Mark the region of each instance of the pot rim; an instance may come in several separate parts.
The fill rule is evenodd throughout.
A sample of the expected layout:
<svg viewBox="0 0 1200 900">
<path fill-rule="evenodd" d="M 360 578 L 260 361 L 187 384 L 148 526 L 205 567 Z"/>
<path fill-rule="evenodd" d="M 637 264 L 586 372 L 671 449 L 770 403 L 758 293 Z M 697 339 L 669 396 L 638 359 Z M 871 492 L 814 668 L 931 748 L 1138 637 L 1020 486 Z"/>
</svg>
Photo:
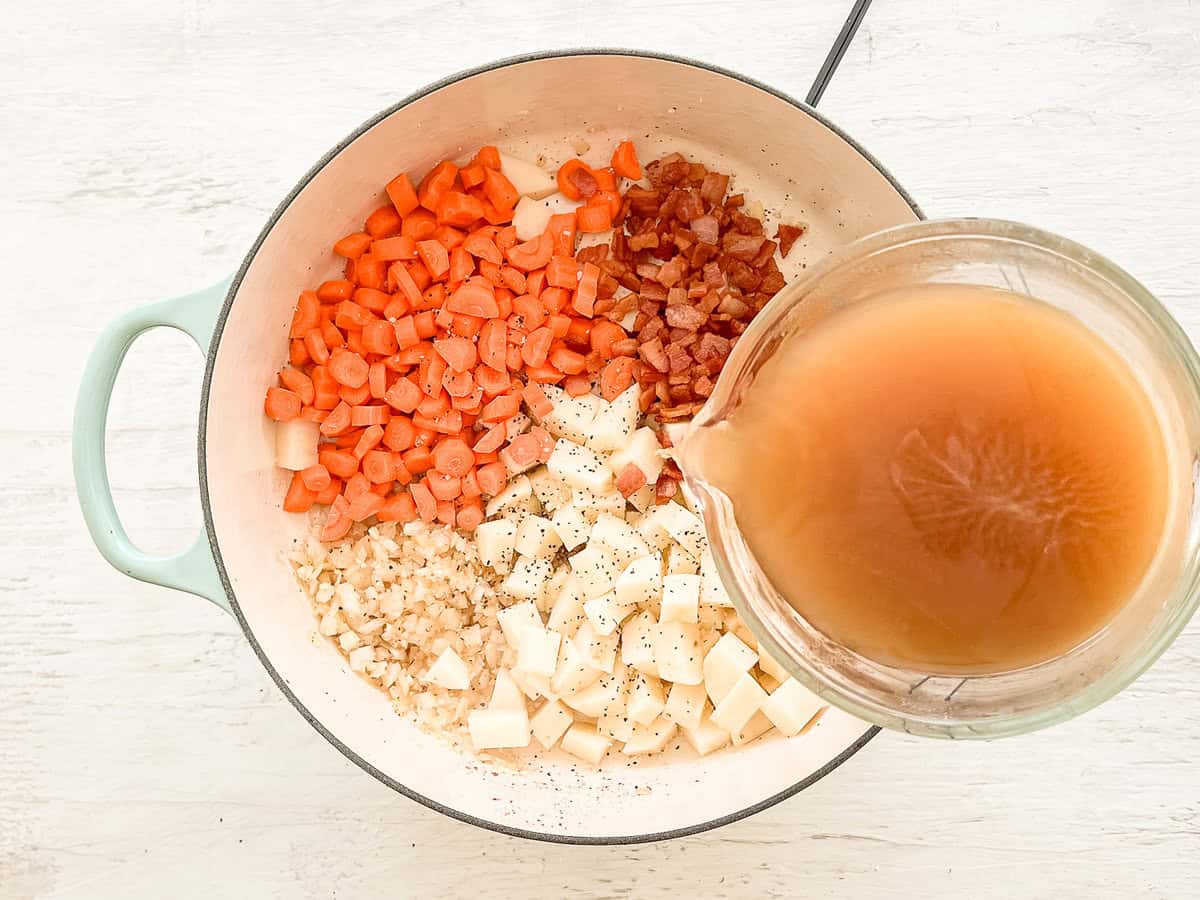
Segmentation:
<svg viewBox="0 0 1200 900">
<path fill-rule="evenodd" d="M 658 60 L 696 68 L 730 78 L 779 98 L 829 129 L 866 160 L 889 182 L 920 220 L 926 218 L 921 209 L 885 167 L 848 134 L 801 100 L 748 76 L 715 65 L 682 56 L 642 50 L 602 47 L 553 50 L 511 56 L 458 72 L 424 86 L 366 120 L 320 158 L 298 181 L 267 219 L 234 276 L 216 320 L 206 357 L 201 396 L 198 435 L 198 472 L 204 527 L 219 577 L 233 613 L 254 652 L 276 685 L 301 716 L 347 759 L 391 789 L 432 810 L 462 822 L 505 835 L 550 843 L 611 846 L 661 841 L 699 834 L 749 817 L 795 795 L 843 764 L 881 731 L 880 726 L 869 726 L 853 743 L 819 769 L 784 790 L 740 810 L 690 826 L 660 832 L 604 836 L 586 836 L 533 831 L 494 822 L 454 809 L 415 791 L 370 764 L 323 725 L 293 693 L 264 652 L 242 612 L 226 571 L 211 512 L 207 472 L 206 435 L 210 390 L 217 352 L 232 305 L 242 282 L 263 243 L 298 195 L 339 153 L 381 121 L 414 102 L 455 83 L 497 70 L 536 61 L 587 56 L 618 56 Z"/>
</svg>

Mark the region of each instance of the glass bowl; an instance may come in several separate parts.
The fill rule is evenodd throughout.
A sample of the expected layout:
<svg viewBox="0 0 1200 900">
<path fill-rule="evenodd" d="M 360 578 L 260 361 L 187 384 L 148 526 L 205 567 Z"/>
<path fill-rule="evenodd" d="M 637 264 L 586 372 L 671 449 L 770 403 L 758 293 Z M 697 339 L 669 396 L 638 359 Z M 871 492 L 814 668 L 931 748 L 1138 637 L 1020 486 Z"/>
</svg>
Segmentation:
<svg viewBox="0 0 1200 900">
<path fill-rule="evenodd" d="M 1144 388 L 1155 409 L 1167 449 L 1170 498 L 1162 541 L 1140 587 L 1119 613 L 1103 629 L 1058 658 L 1000 674 L 952 676 L 885 665 L 865 657 L 814 629 L 769 583 L 739 531 L 731 502 L 723 493 L 685 471 L 688 485 L 701 506 L 718 571 L 737 609 L 762 646 L 806 686 L 836 706 L 873 723 L 914 734 L 947 738 L 991 738 L 1027 732 L 1066 720 L 1113 696 L 1146 670 L 1181 631 L 1200 602 L 1200 510 L 1196 507 L 1197 452 L 1200 447 L 1200 359 L 1178 324 L 1142 285 L 1102 256 L 1068 240 L 1017 223 L 979 219 L 959 219 L 903 225 L 871 235 L 832 254 L 805 278 L 780 292 L 756 318 L 735 347 L 711 397 L 689 427 L 706 428 L 733 414 L 763 364 L 788 336 L 810 328 L 830 314 L 889 288 L 930 283 L 960 283 L 1012 290 L 1042 300 L 1074 316 L 1122 355 Z"/>
</svg>

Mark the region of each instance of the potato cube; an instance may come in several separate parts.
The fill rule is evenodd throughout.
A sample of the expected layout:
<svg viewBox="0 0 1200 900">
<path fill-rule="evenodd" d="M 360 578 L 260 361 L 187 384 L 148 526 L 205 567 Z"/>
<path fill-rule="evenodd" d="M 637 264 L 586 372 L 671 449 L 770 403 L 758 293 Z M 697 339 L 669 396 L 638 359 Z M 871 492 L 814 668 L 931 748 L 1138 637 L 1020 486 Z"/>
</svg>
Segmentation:
<svg viewBox="0 0 1200 900">
<path fill-rule="evenodd" d="M 577 489 L 572 492 L 571 505 L 578 509 L 586 521 L 590 524 L 595 522 L 601 513 L 607 513 L 614 516 L 623 517 L 626 511 L 626 499 L 614 488 L 601 493 Z"/>
<path fill-rule="evenodd" d="M 502 668 L 498 670 L 491 697 L 487 709 L 525 709 L 525 699 L 521 690 L 513 679 L 508 669 Z"/>
<path fill-rule="evenodd" d="M 700 561 L 701 591 L 700 602 L 707 605 L 732 608 L 733 604 L 718 574 L 711 550 L 706 550 Z"/>
<path fill-rule="evenodd" d="M 613 634 L 623 621 L 636 611 L 636 606 L 619 604 L 613 591 L 597 598 L 587 601 L 583 604 L 585 614 L 597 633 L 605 636 Z"/>
<path fill-rule="evenodd" d="M 561 742 L 562 749 L 574 756 L 593 765 L 599 765 L 612 742 L 610 738 L 599 734 L 595 728 L 577 722 L 571 726 L 563 736 Z"/>
<path fill-rule="evenodd" d="M 613 473 L 618 474 L 629 464 L 637 466 L 644 474 L 649 485 L 653 485 L 657 480 L 664 466 L 664 461 L 658 438 L 654 431 L 646 426 L 637 429 L 626 443 L 615 450 L 609 458 L 608 463 Z"/>
<path fill-rule="evenodd" d="M 554 411 L 542 420 L 542 424 L 551 435 L 577 443 L 583 443 L 587 439 L 591 424 L 603 402 L 600 397 L 589 393 L 573 398 L 564 393 L 560 399 L 553 401 Z M 550 395 L 546 385 L 542 385 L 543 391 Z"/>
<path fill-rule="evenodd" d="M 661 752 L 678 731 L 675 723 L 663 717 L 658 717 L 649 723 L 636 725 L 633 729 L 633 734 L 625 743 L 621 752 L 626 755 L 634 755 Z"/>
<path fill-rule="evenodd" d="M 722 748 L 731 741 L 731 734 L 711 721 L 710 716 L 705 716 L 698 727 L 681 729 L 687 742 L 701 757 Z"/>
<path fill-rule="evenodd" d="M 520 748 L 528 746 L 530 739 L 530 721 L 523 705 L 520 710 L 506 708 L 500 709 L 479 709 L 468 713 L 468 728 L 474 748 L 477 752 L 489 749 Z"/>
<path fill-rule="evenodd" d="M 470 685 L 470 677 L 468 668 L 462 659 L 451 647 L 447 647 L 437 658 L 426 674 L 423 680 L 451 690 L 466 690 Z"/>
<path fill-rule="evenodd" d="M 517 559 L 510 572 L 502 584 L 502 589 L 511 596 L 520 600 L 539 600 L 553 571 L 553 564 L 551 560 L 522 556 Z"/>
<path fill-rule="evenodd" d="M 703 665 L 704 681 L 708 694 L 714 705 L 719 704 L 742 675 L 750 670 L 757 661 L 757 654 L 733 634 L 725 633 L 706 654 Z"/>
<path fill-rule="evenodd" d="M 603 675 L 601 670 L 591 666 L 573 642 L 569 640 L 561 642 L 558 664 L 550 682 L 551 691 L 560 697 L 572 695 L 587 688 Z"/>
<path fill-rule="evenodd" d="M 600 452 L 612 451 L 628 445 L 634 434 L 640 414 L 638 402 L 640 387 L 632 385 L 610 402 L 602 403 L 588 430 L 587 447 Z"/>
<path fill-rule="evenodd" d="M 658 506 L 658 523 L 693 559 L 700 560 L 707 546 L 707 541 L 702 523 L 696 515 L 679 503 L 669 502 Z"/>
<path fill-rule="evenodd" d="M 618 602 L 622 605 L 635 608 L 657 602 L 661 599 L 663 587 L 662 558 L 657 552 L 631 561 L 618 577 L 614 588 Z"/>
<path fill-rule="evenodd" d="M 553 512 L 570 502 L 571 494 L 570 488 L 561 482 L 543 465 L 529 472 L 528 476 L 533 493 L 538 499 L 543 509 Z"/>
<path fill-rule="evenodd" d="M 556 670 L 561 638 L 560 633 L 539 628 L 526 628 L 521 631 L 518 640 L 518 656 L 516 669 L 529 674 L 552 677 Z"/>
<path fill-rule="evenodd" d="M 517 529 L 515 543 L 516 552 L 523 557 L 540 558 L 551 558 L 563 544 L 551 520 L 541 516 L 531 515 L 523 519 Z"/>
<path fill-rule="evenodd" d="M 590 532 L 591 526 L 579 509 L 570 502 L 554 510 L 550 520 L 557 534 L 567 550 L 573 550 L 583 545 L 588 539 Z"/>
<path fill-rule="evenodd" d="M 570 487 L 598 493 L 612 488 L 613 476 L 606 464 L 593 450 L 561 438 L 556 443 L 553 451 L 546 465 L 551 474 Z"/>
<path fill-rule="evenodd" d="M 634 725 L 624 713 L 618 714 L 603 714 L 596 719 L 595 729 L 601 734 L 611 738 L 616 741 L 624 742 L 629 740 L 633 734 Z"/>
<path fill-rule="evenodd" d="M 543 629 L 543 623 L 540 612 L 532 601 L 525 601 L 508 606 L 497 613 L 498 622 L 509 645 L 514 648 L 519 647 L 520 632 L 526 628 L 531 628 Z"/>
<path fill-rule="evenodd" d="M 664 690 L 661 681 L 657 678 L 638 672 L 634 677 L 626 708 L 628 717 L 634 722 L 641 725 L 648 725 L 661 715 L 665 706 Z"/>
<path fill-rule="evenodd" d="M 668 622 L 673 621 L 689 623 L 697 623 L 700 585 L 700 576 L 691 574 L 666 575 L 663 581 L 663 587 L 660 622 Z"/>
<path fill-rule="evenodd" d="M 606 549 L 611 557 L 615 558 L 622 571 L 630 563 L 639 558 L 651 555 L 652 551 L 638 532 L 623 519 L 608 513 L 602 513 L 598 516 L 589 538 L 589 547 L 598 544 Z"/>
<path fill-rule="evenodd" d="M 698 624 L 675 622 L 659 622 L 655 644 L 655 660 L 658 670 L 658 676 L 664 680 L 686 684 L 699 684 L 703 678 L 702 667 L 702 657 Z"/>
<path fill-rule="evenodd" d="M 793 678 L 787 678 L 769 697 L 762 705 L 762 711 L 782 734 L 791 737 L 801 732 L 811 719 L 827 705 L 824 700 L 814 694 Z"/>
<path fill-rule="evenodd" d="M 666 553 L 666 574 L 671 575 L 696 575 L 699 571 L 699 564 L 680 544 L 672 543 Z"/>
<path fill-rule="evenodd" d="M 573 723 L 574 719 L 572 714 L 561 701 L 554 699 L 546 702 L 530 719 L 532 737 L 545 749 L 550 749 Z"/>
<path fill-rule="evenodd" d="M 475 529 L 475 541 L 480 560 L 485 565 L 503 574 L 508 572 L 515 549 L 517 526 L 511 519 L 501 518 L 482 523 Z"/>
<path fill-rule="evenodd" d="M 582 715 L 594 718 L 604 715 L 612 715 L 625 714 L 628 693 L 626 669 L 621 668 L 610 674 L 603 674 L 590 685 L 579 691 L 563 696 L 563 702 Z"/>
<path fill-rule="evenodd" d="M 712 721 L 732 734 L 741 730 L 760 709 L 768 697 L 751 674 L 747 672 L 742 674 L 725 696 L 714 708 L 712 715 Z"/>
<path fill-rule="evenodd" d="M 560 632 L 565 636 L 570 636 L 585 620 L 582 592 L 576 579 L 569 573 L 556 593 L 547 620 L 547 628 Z"/>
<path fill-rule="evenodd" d="M 731 734 L 731 739 L 733 746 L 738 747 L 750 742 L 763 735 L 774 727 L 772 722 L 760 711 L 754 714 L 748 722 L 739 730 Z"/>
<path fill-rule="evenodd" d="M 627 499 L 628 503 L 640 512 L 644 512 L 655 504 L 655 487 L 653 482 L 650 482 L 633 492 Z"/>
<path fill-rule="evenodd" d="M 707 700 L 707 695 L 703 684 L 693 685 L 671 684 L 662 714 L 683 728 L 696 729 L 700 727 Z"/>
<path fill-rule="evenodd" d="M 501 493 L 489 500 L 486 507 L 486 513 L 489 518 L 493 517 L 503 510 L 514 508 L 526 509 L 526 501 L 534 497 L 529 479 L 524 475 L 518 475 L 509 481 Z M 478 541 L 478 529 L 476 529 L 476 538 Z"/>
<path fill-rule="evenodd" d="M 572 556 L 568 560 L 572 573 L 579 584 L 585 600 L 599 597 L 613 590 L 617 578 L 623 567 L 616 562 L 603 546 L 592 540 L 583 549 Z"/>
<path fill-rule="evenodd" d="M 588 664 L 607 673 L 613 672 L 620 643 L 620 635 L 616 633 L 605 635 L 598 634 L 590 622 L 584 621 L 572 639 Z"/>
<path fill-rule="evenodd" d="M 659 672 L 655 659 L 658 625 L 650 611 L 643 611 L 626 623 L 621 632 L 621 659 L 624 664 L 646 674 L 658 676 Z"/>
</svg>

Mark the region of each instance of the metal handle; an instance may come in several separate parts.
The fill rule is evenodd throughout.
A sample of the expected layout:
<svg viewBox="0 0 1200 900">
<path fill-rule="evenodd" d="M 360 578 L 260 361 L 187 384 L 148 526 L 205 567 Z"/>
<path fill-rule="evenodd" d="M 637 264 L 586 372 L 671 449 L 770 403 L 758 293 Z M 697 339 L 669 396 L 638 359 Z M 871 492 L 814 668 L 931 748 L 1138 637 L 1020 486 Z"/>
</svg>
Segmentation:
<svg viewBox="0 0 1200 900">
<path fill-rule="evenodd" d="M 871 0 L 857 0 L 821 67 L 806 98 L 806 102 L 809 106 L 816 107 L 856 33 L 870 5 Z"/>
<path fill-rule="evenodd" d="M 117 319 L 103 331 L 87 363 L 77 401 L 73 425 L 73 463 L 76 486 L 85 522 L 99 551 L 114 567 L 135 579 L 196 594 L 231 612 L 206 536 L 202 533 L 188 549 L 171 557 L 146 554 L 133 544 L 122 526 L 113 501 L 105 459 L 105 427 L 113 386 L 125 355 L 138 336 L 155 327 L 172 327 L 189 335 L 205 351 L 209 346 L 217 314 L 231 280 L 227 280 L 186 296 L 142 306 Z"/>
</svg>

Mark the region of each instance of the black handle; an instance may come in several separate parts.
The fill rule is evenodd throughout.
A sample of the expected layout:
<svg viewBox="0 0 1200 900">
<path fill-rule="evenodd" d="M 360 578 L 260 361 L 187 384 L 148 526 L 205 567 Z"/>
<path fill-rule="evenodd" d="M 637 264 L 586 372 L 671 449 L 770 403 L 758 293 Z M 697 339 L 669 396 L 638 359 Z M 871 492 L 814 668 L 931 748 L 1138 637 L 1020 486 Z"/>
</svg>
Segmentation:
<svg viewBox="0 0 1200 900">
<path fill-rule="evenodd" d="M 871 0 L 857 0 L 823 63 L 814 81 L 806 98 L 806 103 L 814 107 L 818 104 L 826 88 L 854 37 L 870 5 Z"/>
</svg>

